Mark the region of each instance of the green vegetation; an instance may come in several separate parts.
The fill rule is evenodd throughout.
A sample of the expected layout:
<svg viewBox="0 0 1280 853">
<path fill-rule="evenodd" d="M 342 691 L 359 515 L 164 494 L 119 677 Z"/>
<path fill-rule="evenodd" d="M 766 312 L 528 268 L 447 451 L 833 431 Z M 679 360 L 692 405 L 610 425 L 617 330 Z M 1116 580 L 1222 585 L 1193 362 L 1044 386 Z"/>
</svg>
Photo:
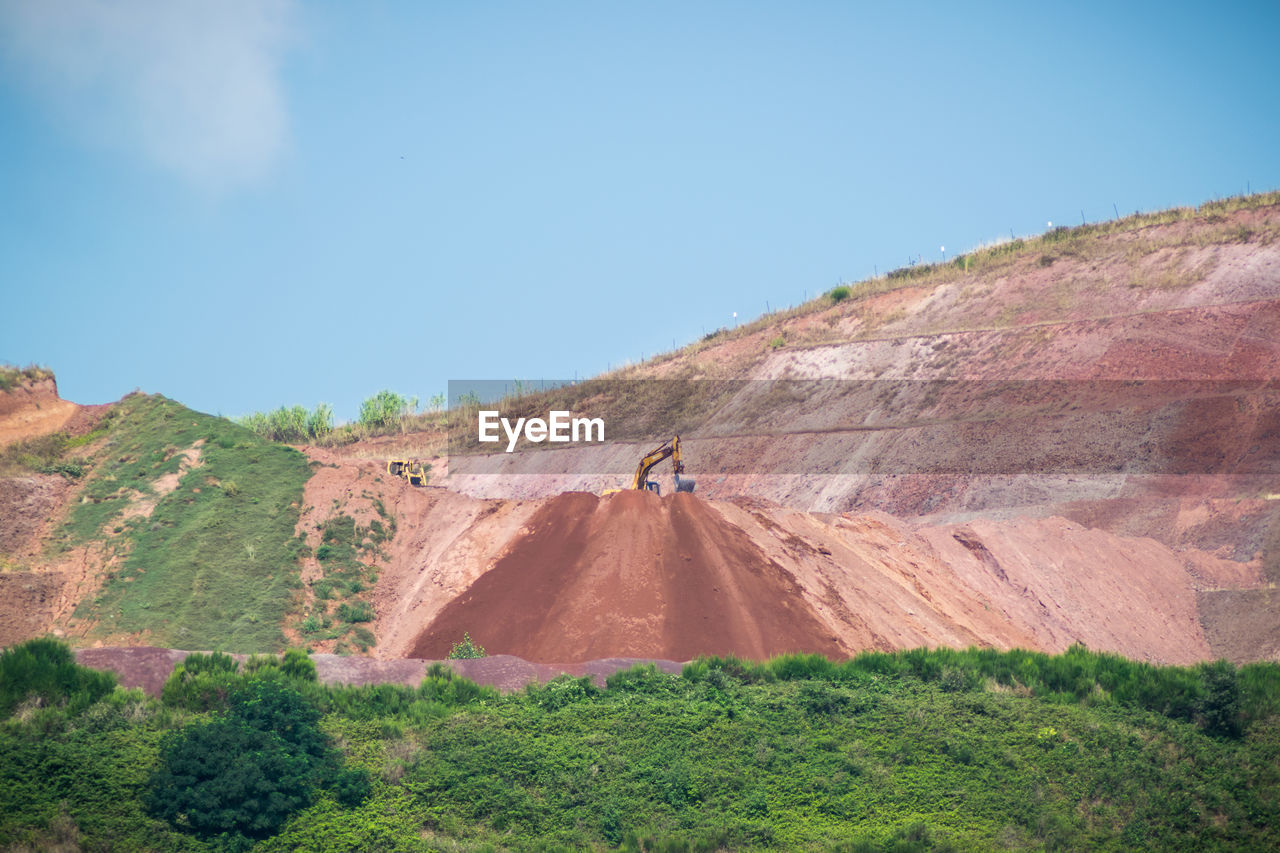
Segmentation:
<svg viewBox="0 0 1280 853">
<path fill-rule="evenodd" d="M 827 293 L 833 303 L 839 303 L 847 299 L 851 296 L 851 291 L 848 286 L 840 285 Z"/>
<path fill-rule="evenodd" d="M 414 413 L 417 407 L 417 398 L 407 398 L 389 390 L 384 390 L 363 401 L 359 412 L 358 423 L 369 429 L 388 429 L 399 424 L 402 419 Z"/>
<path fill-rule="evenodd" d="M 383 545 L 395 536 L 396 523 L 381 501 L 366 491 L 361 496 L 369 499 L 378 516 L 366 526 L 358 525 L 354 518 L 339 513 L 317 526 L 321 542 L 314 552 L 322 573 L 320 578 L 311 580 L 312 596 L 309 611 L 300 624 L 300 630 L 308 640 L 338 640 L 337 653 L 349 652 L 353 647 L 363 652 L 375 644 L 375 636 L 361 624 L 371 622 L 377 617 L 372 606 L 361 594 L 372 589 L 377 578 L 376 561 L 384 554 Z"/>
<path fill-rule="evenodd" d="M 50 434 L 17 441 L 0 448 L 0 476 L 18 476 L 31 473 L 60 474 L 70 479 L 76 479 L 83 476 L 88 467 L 83 459 L 68 456 L 71 449 L 82 444 L 63 432 Z"/>
<path fill-rule="evenodd" d="M 52 706 L 61 707 L 70 714 L 76 714 L 98 701 L 115 688 L 116 680 L 113 675 L 77 666 L 70 650 L 66 645 L 50 638 L 38 638 L 0 652 L 0 719 L 7 718 L 21 705 L 26 703 L 33 707 Z"/>
<path fill-rule="evenodd" d="M 342 770 L 342 760 L 318 725 L 322 713 L 314 700 L 303 696 L 297 688 L 315 679 L 313 667 L 308 678 L 291 677 L 282 666 L 260 665 L 234 682 L 221 714 L 167 735 L 161 745 L 158 766 L 149 778 L 143 798 L 149 813 L 176 828 L 209 838 L 221 836 L 221 840 L 271 836 L 293 813 L 313 803 L 321 788 L 331 787 L 339 803 L 349 806 L 359 805 L 371 788 L 367 772 Z"/>
<path fill-rule="evenodd" d="M 310 413 L 302 406 L 283 406 L 271 412 L 257 412 L 237 418 L 236 422 L 268 440 L 285 443 L 313 443 L 328 446 L 348 444 L 365 438 L 401 432 L 443 429 L 445 394 L 437 394 L 429 398 L 429 411 L 417 412 L 419 399 L 384 390 L 362 401 L 357 422 L 335 425 L 332 409 L 327 403 L 320 403 Z"/>
<path fill-rule="evenodd" d="M 34 473 L 57 474 L 73 480 L 81 477 L 89 470 L 88 447 L 108 432 L 116 413 L 114 409 L 108 409 L 91 432 L 76 437 L 62 431 L 12 442 L 0 448 L 0 477 L 21 476 Z M 30 371 L 38 378 L 53 378 L 53 374 L 41 368 L 27 368 L 24 372 L 0 366 L 0 378 L 7 377 L 11 383 L 16 384 L 15 376 L 26 380 Z"/>
<path fill-rule="evenodd" d="M 6 364 L 0 364 L 0 392 L 7 392 L 20 385 L 46 380 L 54 378 L 54 372 L 47 367 L 32 365 L 22 368 Z"/>
<path fill-rule="evenodd" d="M 333 409 L 326 403 L 320 403 L 310 413 L 302 406 L 284 406 L 266 413 L 257 412 L 235 419 L 236 423 L 251 430 L 261 437 L 271 441 L 289 443 L 302 443 L 322 440 L 333 431 Z"/>
<path fill-rule="evenodd" d="M 484 648 L 473 641 L 470 637 L 469 632 L 465 632 L 462 641 L 453 644 L 450 651 L 447 656 L 447 659 L 476 659 L 486 657 L 486 652 Z"/>
<path fill-rule="evenodd" d="M 81 500 L 73 506 L 53 546 L 64 549 L 101 541 L 120 558 L 119 568 L 110 574 L 96 599 L 82 602 L 74 616 L 95 622 L 93 635 L 144 634 L 151 642 L 183 648 L 215 648 L 244 652 L 279 650 L 283 646 L 282 623 L 298 578 L 299 541 L 294 537 L 303 487 L 311 472 L 304 456 L 291 449 L 273 444 L 226 420 L 195 412 L 161 396 L 131 395 L 115 407 L 104 445 L 85 480 Z"/>
<path fill-rule="evenodd" d="M 645 665 L 611 675 L 606 689 L 567 676 L 505 697 L 458 677 L 444 664 L 434 664 L 420 686 L 327 687 L 316 683 L 305 654 L 250 659 L 242 669 L 210 655 L 176 670 L 159 701 L 117 689 L 88 704 L 65 701 L 55 689 L 39 703 L 18 697 L 18 710 L 0 723 L 0 846 L 50 847 L 68 837 L 87 848 L 322 850 L 625 849 L 629 850 L 1274 849 L 1280 814 L 1280 665 L 1157 667 L 1074 648 L 1062 656 L 985 650 L 870 653 L 839 664 L 816 656 L 789 656 L 762 664 L 728 658 L 701 658 L 675 677 Z M 279 795 L 271 800 L 244 799 L 236 780 L 255 775 Z M 218 672 L 226 693 L 205 695 L 181 687 Z"/>
</svg>

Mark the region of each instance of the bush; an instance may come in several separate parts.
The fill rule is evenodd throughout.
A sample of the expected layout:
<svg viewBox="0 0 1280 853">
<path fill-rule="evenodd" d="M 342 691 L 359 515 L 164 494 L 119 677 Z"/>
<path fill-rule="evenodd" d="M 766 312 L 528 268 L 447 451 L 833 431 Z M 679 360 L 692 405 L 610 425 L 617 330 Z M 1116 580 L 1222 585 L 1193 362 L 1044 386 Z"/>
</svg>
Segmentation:
<svg viewBox="0 0 1280 853">
<path fill-rule="evenodd" d="M 65 706 L 71 713 L 77 713 L 95 703 L 116 688 L 115 675 L 76 665 L 70 646 L 55 639 L 46 637 L 29 640 L 0 653 L 0 718 L 7 718 L 21 704 L 34 698 L 42 705 Z"/>
<path fill-rule="evenodd" d="M 1240 684 L 1238 673 L 1232 665 L 1225 661 L 1218 661 L 1203 668 L 1201 675 L 1205 688 L 1205 692 L 1199 703 L 1198 711 L 1205 732 L 1220 737 L 1239 737 L 1243 733 Z"/>
<path fill-rule="evenodd" d="M 601 691 L 593 682 L 590 676 L 575 678 L 565 673 L 542 685 L 532 683 L 526 687 L 526 694 L 539 706 L 548 710 L 556 710 L 579 701 L 593 698 L 599 695 Z"/>
<path fill-rule="evenodd" d="M 174 826 L 207 837 L 228 833 L 258 838 L 273 834 L 289 816 L 313 802 L 318 788 L 329 786 L 343 805 L 358 805 L 371 788 L 367 773 L 342 769 L 337 755 L 318 726 L 321 710 L 290 686 L 272 677 L 244 680 L 231 693 L 226 716 L 170 735 L 162 746 L 160 764 L 147 783 L 146 802 L 150 812 Z M 288 660 L 288 668 L 299 669 L 300 653 Z"/>
<path fill-rule="evenodd" d="M 177 664 L 162 688 L 161 699 L 167 705 L 195 711 L 206 711 L 225 708 L 230 694 L 240 681 L 238 662 L 231 656 L 217 652 L 208 654 L 194 652 Z"/>
<path fill-rule="evenodd" d="M 281 738 L 270 732 L 255 729 L 238 720 L 223 719 L 191 728 L 168 739 L 162 750 L 160 766 L 148 781 L 147 804 L 150 813 L 176 827 L 207 836 L 231 832 L 260 837 L 273 833 L 291 813 L 309 804 L 313 798 L 312 770 L 305 758 L 293 754 Z"/>
<path fill-rule="evenodd" d="M 848 706 L 850 699 L 848 694 L 831 687 L 826 683 L 819 681 L 802 683 L 797 696 L 798 703 L 809 716 L 831 715 L 841 712 Z"/>
<path fill-rule="evenodd" d="M 232 833 L 261 838 L 274 832 L 294 812 L 312 803 L 317 783 L 323 780 L 329 755 L 326 739 L 317 727 L 319 711 L 294 690 L 268 679 L 246 682 L 233 695 L 230 715 L 171 735 L 162 748 L 160 764 L 148 781 L 147 804 L 151 813 L 177 827 L 205 836 Z"/>
<path fill-rule="evenodd" d="M 340 621 L 351 623 L 369 622 L 375 620 L 375 614 L 371 605 L 364 601 L 357 601 L 353 604 L 343 603 L 338 607 L 336 614 Z"/>
<path fill-rule="evenodd" d="M 313 439 L 322 438 L 332 432 L 334 419 L 332 408 L 326 403 L 319 403 L 308 416 L 306 422 L 306 431 L 309 437 Z"/>
<path fill-rule="evenodd" d="M 263 438 L 271 441 L 299 443 L 322 438 L 333 430 L 333 409 L 326 403 L 319 403 L 309 414 L 303 406 L 284 406 L 266 413 L 255 412 L 235 419 L 236 423 L 251 430 Z"/>
<path fill-rule="evenodd" d="M 416 400 L 407 398 L 388 390 L 383 390 L 362 402 L 358 420 L 361 425 L 371 429 L 388 428 L 398 423 L 401 418 L 411 414 L 416 405 Z"/>
<path fill-rule="evenodd" d="M 842 285 L 835 288 L 828 292 L 828 296 L 832 299 L 833 303 L 837 304 L 847 299 L 851 296 L 851 289 L 847 286 Z"/>
<path fill-rule="evenodd" d="M 476 659 L 485 657 L 486 653 L 484 648 L 473 642 L 469 636 L 469 632 L 464 632 L 464 637 L 462 641 L 454 644 L 447 656 L 447 659 Z"/>
</svg>

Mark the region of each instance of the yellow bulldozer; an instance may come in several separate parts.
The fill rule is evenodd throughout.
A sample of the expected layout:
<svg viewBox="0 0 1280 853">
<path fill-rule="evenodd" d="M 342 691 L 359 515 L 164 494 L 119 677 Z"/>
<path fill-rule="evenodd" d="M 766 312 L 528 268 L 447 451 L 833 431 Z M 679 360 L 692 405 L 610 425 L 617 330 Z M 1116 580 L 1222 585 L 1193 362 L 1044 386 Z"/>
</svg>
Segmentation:
<svg viewBox="0 0 1280 853">
<path fill-rule="evenodd" d="M 694 492 L 696 482 L 693 478 L 683 477 L 684 465 L 681 452 L 680 437 L 677 435 L 648 453 L 640 460 L 634 475 L 630 488 L 634 490 L 649 490 L 661 495 L 661 488 L 659 482 L 648 479 L 649 474 L 654 467 L 667 458 L 671 458 L 673 462 L 676 492 Z M 605 490 L 606 495 L 621 491 L 622 489 Z"/>
<path fill-rule="evenodd" d="M 387 470 L 390 475 L 402 478 L 414 486 L 425 486 L 427 482 L 430 466 L 419 461 L 407 460 L 389 460 L 387 464 Z"/>
</svg>

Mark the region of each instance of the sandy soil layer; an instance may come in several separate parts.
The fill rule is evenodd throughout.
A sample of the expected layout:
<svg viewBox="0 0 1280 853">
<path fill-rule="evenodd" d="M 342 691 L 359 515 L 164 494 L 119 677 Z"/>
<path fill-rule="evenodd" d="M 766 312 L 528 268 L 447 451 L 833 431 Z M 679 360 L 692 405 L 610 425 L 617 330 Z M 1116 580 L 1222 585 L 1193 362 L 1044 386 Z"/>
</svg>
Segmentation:
<svg viewBox="0 0 1280 853">
<path fill-rule="evenodd" d="M 16 441 L 57 432 L 64 428 L 81 407 L 72 402 L 60 399 L 57 394 L 56 384 L 52 379 L 18 386 L 6 392 L 0 393 L 0 446 Z"/>
<path fill-rule="evenodd" d="M 488 650 L 536 661 L 582 660 L 610 655 L 687 659 L 702 654 L 738 654 L 757 659 L 796 650 L 843 656 L 865 649 L 899 649 L 924 645 L 1020 647 L 1056 652 L 1076 643 L 1152 662 L 1187 663 L 1210 658 L 1213 652 L 1201 624 L 1196 592 L 1208 589 L 1260 589 L 1266 585 L 1259 562 L 1242 563 L 1193 548 L 1174 550 L 1150 538 L 1122 537 L 1056 517 L 973 521 L 963 524 L 912 524 L 881 513 L 855 516 L 805 513 L 761 501 L 707 502 L 686 493 L 660 498 L 645 492 L 625 492 L 605 498 L 573 492 L 545 501 L 488 566 L 472 566 L 476 580 L 456 596 L 439 596 L 417 612 L 435 612 L 430 619 L 387 620 L 387 627 L 401 637 L 415 625 L 420 632 L 407 655 L 422 658 L 442 657 L 466 633 Z M 399 613 L 415 613 L 413 598 L 398 600 Z M 396 590 L 415 588 L 407 577 L 399 577 Z"/>
</svg>

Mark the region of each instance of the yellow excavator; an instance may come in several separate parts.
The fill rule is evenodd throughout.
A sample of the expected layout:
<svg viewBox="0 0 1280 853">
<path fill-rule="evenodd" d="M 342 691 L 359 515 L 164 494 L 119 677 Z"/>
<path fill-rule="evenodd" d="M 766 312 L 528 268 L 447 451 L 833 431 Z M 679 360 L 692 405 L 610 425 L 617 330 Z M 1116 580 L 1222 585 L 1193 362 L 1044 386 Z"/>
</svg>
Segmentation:
<svg viewBox="0 0 1280 853">
<path fill-rule="evenodd" d="M 426 486 L 430 466 L 418 461 L 406 460 L 389 460 L 387 464 L 387 470 L 389 474 L 405 479 L 411 486 Z"/>
<path fill-rule="evenodd" d="M 675 487 L 677 492 L 694 492 L 696 482 L 693 478 L 682 477 L 684 470 L 681 452 L 680 438 L 677 434 L 670 440 L 646 454 L 640 461 L 635 472 L 630 488 L 634 490 L 649 490 L 661 495 L 660 483 L 648 479 L 649 472 L 661 462 L 668 458 L 673 459 Z M 605 494 L 612 494 L 620 489 L 605 490 Z"/>
</svg>

